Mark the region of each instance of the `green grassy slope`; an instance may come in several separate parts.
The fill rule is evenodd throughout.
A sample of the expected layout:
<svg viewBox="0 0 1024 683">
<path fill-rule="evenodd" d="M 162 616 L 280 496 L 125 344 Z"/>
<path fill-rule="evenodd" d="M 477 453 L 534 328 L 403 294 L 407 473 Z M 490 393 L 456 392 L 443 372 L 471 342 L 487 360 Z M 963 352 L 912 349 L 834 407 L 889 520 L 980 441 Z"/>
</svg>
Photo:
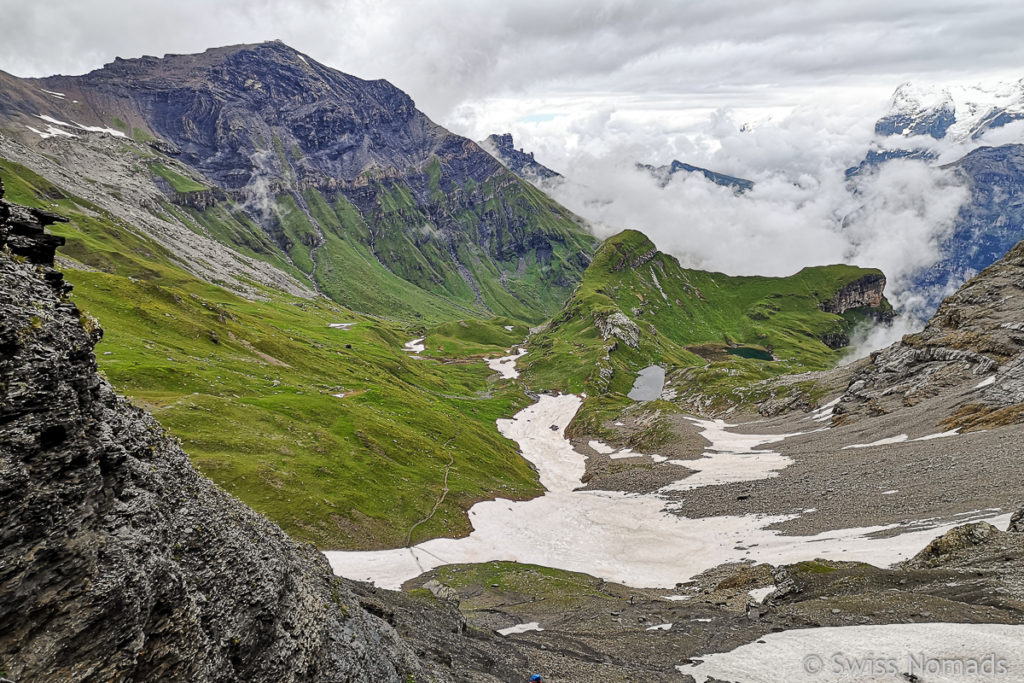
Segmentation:
<svg viewBox="0 0 1024 683">
<path fill-rule="evenodd" d="M 599 394 L 627 394 L 638 369 L 656 363 L 671 370 L 681 370 L 705 395 L 729 395 L 760 379 L 780 374 L 827 368 L 842 355 L 822 341 L 832 335 L 843 335 L 866 316 L 864 311 L 851 311 L 843 316 L 826 313 L 819 307 L 845 286 L 879 271 L 840 265 L 806 268 L 791 277 L 736 277 L 682 268 L 676 259 L 661 253 L 638 231 L 626 231 L 607 240 L 598 251 L 578 288 L 548 329 L 532 339 L 531 354 L 524 359 L 524 377 L 533 386 Z M 614 335 L 605 340 L 597 323 L 626 316 L 624 327 L 635 332 L 635 346 Z M 737 393 L 730 400 L 743 398 Z"/>
<path fill-rule="evenodd" d="M 293 536 L 329 548 L 368 548 L 404 545 L 413 527 L 412 542 L 440 535 L 457 535 L 470 530 L 464 511 L 475 501 L 497 495 L 510 498 L 530 497 L 541 491 L 534 472 L 518 454 L 515 444 L 498 435 L 494 419 L 511 414 L 530 401 L 514 383 L 496 383 L 484 363 L 450 364 L 406 355 L 400 347 L 414 335 L 401 325 L 355 313 L 327 300 L 303 300 L 266 290 L 266 301 L 251 301 L 197 279 L 175 266 L 166 251 L 84 200 L 68 196 L 29 171 L 4 162 L 0 168 L 11 201 L 53 209 L 73 219 L 51 230 L 68 238 L 58 254 L 78 261 L 83 269 L 67 269 L 67 279 L 75 285 L 73 300 L 104 327 L 106 337 L 96 350 L 100 367 L 117 389 L 151 411 L 170 432 L 178 436 L 200 469 L 223 487 L 280 524 Z M 441 496 L 448 466 L 448 492 L 432 518 L 430 512 Z M 355 322 L 349 330 L 328 328 L 334 323 Z"/>
</svg>

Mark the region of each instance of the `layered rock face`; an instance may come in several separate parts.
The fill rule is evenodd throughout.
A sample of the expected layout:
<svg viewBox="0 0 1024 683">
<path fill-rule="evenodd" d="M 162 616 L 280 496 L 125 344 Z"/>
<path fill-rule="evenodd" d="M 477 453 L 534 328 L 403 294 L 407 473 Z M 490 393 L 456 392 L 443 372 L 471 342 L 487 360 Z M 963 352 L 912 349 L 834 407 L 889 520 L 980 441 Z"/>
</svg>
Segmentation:
<svg viewBox="0 0 1024 683">
<path fill-rule="evenodd" d="M 422 670 L 413 652 L 386 623 L 366 613 L 341 579 L 332 576 L 326 560 L 313 547 L 294 544 L 281 530 L 197 474 L 175 440 L 167 436 L 152 417 L 116 395 L 97 373 L 93 346 L 102 334 L 65 296 L 67 287 L 51 266 L 56 239 L 42 236 L 42 225 L 54 217 L 0 202 L 0 504 L 0 672 L 20 683 L 36 681 L 404 681 Z"/>
<path fill-rule="evenodd" d="M 840 315 L 850 310 L 859 308 L 878 309 L 883 305 L 886 278 L 881 274 L 871 274 L 848 284 L 841 288 L 832 298 L 821 305 L 823 311 Z M 885 318 L 883 310 L 875 310 L 874 314 Z M 893 313 L 889 311 L 888 319 L 892 319 Z"/>
<path fill-rule="evenodd" d="M 951 428 L 972 429 L 1024 421 L 1024 303 L 1024 242 L 1021 242 L 996 263 L 965 284 L 959 291 L 945 300 L 922 332 L 904 337 L 902 341 L 876 354 L 868 366 L 854 376 L 835 413 L 840 420 L 848 421 L 860 417 L 885 414 L 949 392 L 957 392 L 955 414 L 945 423 Z"/>
</svg>

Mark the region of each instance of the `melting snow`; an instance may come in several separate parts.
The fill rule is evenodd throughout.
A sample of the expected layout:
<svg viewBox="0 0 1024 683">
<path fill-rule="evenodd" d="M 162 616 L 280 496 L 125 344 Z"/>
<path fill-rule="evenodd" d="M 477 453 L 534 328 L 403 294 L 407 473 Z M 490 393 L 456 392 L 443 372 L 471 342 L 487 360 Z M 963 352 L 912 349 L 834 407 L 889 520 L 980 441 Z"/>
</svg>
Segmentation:
<svg viewBox="0 0 1024 683">
<path fill-rule="evenodd" d="M 666 512 L 666 499 L 656 494 L 630 494 L 614 491 L 577 491 L 585 471 L 585 456 L 574 450 L 563 432 L 582 404 L 578 396 L 567 394 L 557 396 L 545 395 L 510 419 L 497 420 L 500 434 L 519 443 L 523 456 L 535 466 L 547 494 L 528 501 L 493 500 L 475 504 L 469 512 L 472 534 L 459 539 L 437 538 L 410 548 L 379 551 L 328 551 L 326 555 L 337 574 L 393 589 L 428 570 L 447 564 L 512 561 L 586 573 L 603 579 L 638 587 L 667 588 L 725 562 L 749 561 L 785 564 L 816 558 L 858 561 L 884 566 L 907 558 L 934 538 L 957 525 L 980 518 L 1005 526 L 1010 515 L 995 516 L 991 511 L 969 515 L 946 524 L 928 520 L 913 527 L 894 525 L 833 530 L 810 536 L 783 536 L 768 526 L 797 517 L 793 514 L 769 516 L 751 515 L 691 519 Z M 754 445 L 784 438 L 778 435 L 735 435 L 715 426 L 712 448 L 720 453 L 739 443 L 748 444 L 748 451 L 732 454 L 742 466 Z M 903 531 L 885 538 L 873 536 L 877 531 Z"/>
<path fill-rule="evenodd" d="M 991 385 L 995 383 L 996 379 L 995 375 L 994 375 L 987 378 L 976 385 L 973 389 L 978 389 L 986 387 Z"/>
<path fill-rule="evenodd" d="M 592 440 L 587 443 L 592 449 L 600 454 L 609 454 L 614 453 L 616 449 L 596 440 Z"/>
<path fill-rule="evenodd" d="M 843 450 L 850 449 L 856 449 L 900 443 L 904 442 L 908 440 L 908 434 L 901 434 L 893 437 L 884 438 L 877 441 L 865 444 L 854 444 L 843 447 Z"/>
<path fill-rule="evenodd" d="M 109 128 L 93 126 L 87 126 L 73 122 L 67 122 L 45 115 L 37 115 L 35 116 L 46 122 L 60 126 L 92 132 L 99 132 L 122 138 L 128 137 L 123 132 Z"/>
<path fill-rule="evenodd" d="M 77 138 L 77 136 L 51 125 L 47 127 L 46 131 L 41 131 L 31 126 L 26 126 L 28 129 L 37 134 L 44 139 L 57 136 L 64 136 L 73 138 Z"/>
<path fill-rule="evenodd" d="M 532 631 L 543 631 L 544 629 L 540 626 L 538 622 L 529 622 L 520 624 L 502 629 L 498 629 L 496 632 L 501 635 L 504 636 Z"/>
<path fill-rule="evenodd" d="M 56 98 L 63 100 L 66 96 L 65 94 L 40 88 L 41 91 Z"/>
<path fill-rule="evenodd" d="M 748 593 L 757 603 L 762 603 L 765 598 L 776 590 L 776 586 L 773 585 L 750 590 Z"/>
<path fill-rule="evenodd" d="M 346 330 L 351 328 L 355 323 L 330 323 L 328 326 L 329 328 L 336 329 Z"/>
<path fill-rule="evenodd" d="M 958 429 L 954 429 L 946 432 L 932 434 L 917 438 L 912 441 L 926 441 L 954 436 L 958 434 Z"/>
<path fill-rule="evenodd" d="M 693 475 L 665 487 L 662 491 L 687 491 L 703 486 L 757 480 L 775 477 L 783 469 L 793 462 L 791 458 L 772 451 L 756 450 L 757 446 L 780 441 L 799 433 L 776 435 L 738 434 L 726 431 L 731 426 L 721 420 L 703 420 L 689 418 L 702 428 L 702 436 L 712 443 L 702 458 L 691 460 L 672 460 L 668 462 L 697 471 Z"/>
<path fill-rule="evenodd" d="M 506 325 L 502 327 L 508 331 L 512 331 L 514 328 L 514 326 L 512 325 Z"/>
<path fill-rule="evenodd" d="M 410 353 L 419 354 L 425 350 L 424 338 L 417 338 L 408 342 L 404 345 L 403 350 Z"/>
<path fill-rule="evenodd" d="M 667 631 L 671 629 L 674 623 L 665 623 L 646 628 L 646 631 Z"/>
<path fill-rule="evenodd" d="M 98 132 L 107 134 L 121 138 L 127 138 L 127 136 L 121 131 L 106 127 L 90 126 L 74 123 L 74 126 L 80 129 L 92 132 Z"/>
<path fill-rule="evenodd" d="M 510 379 L 519 377 L 519 373 L 515 366 L 517 360 L 527 353 L 526 348 L 520 347 L 516 353 L 508 356 L 486 360 L 488 366 L 491 370 L 499 373 L 502 379 Z"/>
<path fill-rule="evenodd" d="M 817 410 L 813 411 L 809 419 L 818 422 L 824 422 L 830 420 L 834 414 L 834 409 L 840 401 L 841 397 L 840 397 L 818 408 Z"/>
<path fill-rule="evenodd" d="M 679 672 L 691 675 L 699 682 L 711 678 L 729 680 L 764 681 L 766 672 L 771 672 L 771 679 L 791 683 L 832 683 L 856 681 L 860 683 L 905 683 L 910 677 L 930 683 L 960 683 L 966 680 L 1019 680 L 1024 670 L 1024 652 L 1019 645 L 1024 639 L 1024 625 L 945 623 L 919 623 L 799 629 L 767 634 L 757 642 L 744 645 L 729 652 L 702 656 L 700 664 L 676 666 Z M 972 674 L 967 671 L 972 663 L 978 669 Z"/>
</svg>

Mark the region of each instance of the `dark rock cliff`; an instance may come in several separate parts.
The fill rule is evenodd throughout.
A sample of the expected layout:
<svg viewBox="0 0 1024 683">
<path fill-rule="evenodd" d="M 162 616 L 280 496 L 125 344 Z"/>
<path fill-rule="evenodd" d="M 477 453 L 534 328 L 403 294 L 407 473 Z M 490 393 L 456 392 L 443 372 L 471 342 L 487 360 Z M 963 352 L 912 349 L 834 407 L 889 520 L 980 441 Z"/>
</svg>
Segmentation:
<svg viewBox="0 0 1024 683">
<path fill-rule="evenodd" d="M 511 171 L 525 180 L 536 181 L 555 179 L 563 179 L 562 175 L 536 161 L 533 152 L 526 152 L 521 148 L 516 150 L 512 134 L 506 133 L 501 135 L 495 134 L 490 135 L 480 143 L 483 148 L 496 158 Z"/>
<path fill-rule="evenodd" d="M 838 420 L 847 421 L 867 416 L 886 414 L 949 392 L 958 392 L 954 400 L 957 410 L 945 423 L 949 428 L 970 429 L 1024 421 L 1024 297 L 1024 242 L 1020 242 L 1001 259 L 972 279 L 942 303 L 922 332 L 903 337 L 902 341 L 874 354 L 871 363 L 855 375 L 835 412 Z"/>
<path fill-rule="evenodd" d="M 43 235 L 42 225 L 55 217 L 0 202 L 0 507 L 0 672 L 20 683 L 35 681 L 402 681 L 423 669 L 412 651 L 385 622 L 366 613 L 343 581 L 331 575 L 326 559 L 312 547 L 296 545 L 278 528 L 197 474 L 180 448 L 149 415 L 116 395 L 97 373 L 93 347 L 102 332 L 65 297 L 68 288 L 50 265 L 58 239 Z"/>
</svg>

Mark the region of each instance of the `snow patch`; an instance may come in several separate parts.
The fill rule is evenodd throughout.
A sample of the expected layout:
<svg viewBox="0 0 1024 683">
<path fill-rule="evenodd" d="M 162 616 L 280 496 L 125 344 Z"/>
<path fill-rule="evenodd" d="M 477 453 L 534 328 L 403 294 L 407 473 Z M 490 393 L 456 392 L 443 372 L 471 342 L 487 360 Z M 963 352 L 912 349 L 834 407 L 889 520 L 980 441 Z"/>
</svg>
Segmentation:
<svg viewBox="0 0 1024 683">
<path fill-rule="evenodd" d="M 748 595 L 758 603 L 762 603 L 766 597 L 776 590 L 775 585 L 753 589 L 748 592 Z"/>
<path fill-rule="evenodd" d="M 910 677 L 930 683 L 960 683 L 965 680 L 1018 680 L 1024 669 L 1024 651 L 1019 646 L 1024 640 L 1024 625 L 947 623 L 917 623 L 799 629 L 767 634 L 759 640 L 728 652 L 702 656 L 699 665 L 677 665 L 678 672 L 691 675 L 699 682 L 711 678 L 727 680 L 765 681 L 765 672 L 771 672 L 771 679 L 791 683 L 834 683 L 856 681 L 864 683 L 905 682 Z M 980 671 L 971 676 L 962 668 L 970 660 L 976 660 L 978 666 L 987 660 L 993 670 L 988 675 Z M 872 670 L 872 665 L 881 662 L 881 668 Z M 943 668 L 943 660 L 955 666 Z M 961 668 L 956 672 L 957 661 Z"/>
<path fill-rule="evenodd" d="M 98 132 L 114 136 L 115 137 L 126 139 L 128 137 L 121 131 L 106 127 L 91 126 L 87 126 L 77 123 L 73 123 L 74 126 L 82 130 L 93 132 Z"/>
<path fill-rule="evenodd" d="M 492 359 L 486 359 L 487 365 L 491 370 L 499 373 L 502 379 L 511 379 L 519 377 L 519 373 L 515 366 L 518 359 L 527 353 L 526 347 L 520 347 L 517 352 L 508 356 Z"/>
<path fill-rule="evenodd" d="M 61 100 L 65 99 L 66 95 L 65 94 L 40 88 L 41 91 L 56 98 Z"/>
<path fill-rule="evenodd" d="M 46 131 L 41 131 L 31 126 L 25 126 L 31 131 L 39 135 L 43 139 L 58 136 L 63 136 L 73 138 L 79 137 L 61 129 L 55 127 L 51 125 L 47 127 Z"/>
<path fill-rule="evenodd" d="M 540 627 L 539 622 L 528 622 L 497 630 L 496 632 L 501 635 L 505 636 L 533 631 L 543 631 L 544 629 Z"/>
<path fill-rule="evenodd" d="M 877 441 L 865 444 L 854 444 L 842 447 L 843 450 L 852 449 L 858 449 L 906 442 L 909 438 L 907 434 L 902 434 L 892 437 L 884 438 Z"/>
<path fill-rule="evenodd" d="M 671 464 L 679 465 L 695 471 L 693 475 L 664 487 L 661 491 L 685 491 L 704 486 L 758 480 L 776 477 L 780 471 L 792 463 L 792 459 L 773 451 L 757 450 L 758 446 L 780 441 L 801 433 L 775 435 L 739 434 L 726 431 L 731 425 L 721 420 L 704 420 L 688 418 L 702 429 L 701 435 L 712 444 L 698 460 L 670 460 Z"/>
<path fill-rule="evenodd" d="M 37 113 L 36 117 L 48 123 L 69 128 L 73 128 L 90 132 L 99 132 L 122 138 L 128 138 L 123 132 L 109 128 L 93 126 L 87 126 L 74 122 L 68 122 L 57 119 L 47 115 L 38 115 Z"/>
<path fill-rule="evenodd" d="M 941 438 L 945 438 L 958 435 L 958 429 L 954 429 L 952 430 L 940 433 L 936 433 L 913 439 L 913 441 L 928 441 Z"/>
<path fill-rule="evenodd" d="M 840 397 L 820 407 L 811 414 L 810 419 L 816 422 L 824 422 L 830 420 L 833 416 L 835 407 L 837 406 L 841 399 Z"/>
<path fill-rule="evenodd" d="M 592 449 L 600 454 L 606 455 L 613 453 L 617 450 L 616 449 L 596 440 L 592 440 L 587 443 Z"/>
<path fill-rule="evenodd" d="M 950 522 L 925 520 L 918 523 L 832 530 L 812 536 L 785 536 L 767 527 L 794 518 L 797 514 L 727 516 L 691 519 L 666 511 L 666 499 L 659 495 L 581 490 L 586 460 L 564 437 L 564 430 L 582 405 L 577 395 L 544 395 L 511 418 L 496 421 L 500 434 L 518 443 L 524 458 L 533 464 L 547 493 L 528 501 L 491 500 L 475 504 L 468 513 L 473 530 L 466 538 L 436 538 L 413 547 L 379 551 L 329 551 L 325 553 L 335 573 L 354 579 L 371 581 L 379 587 L 397 589 L 408 580 L 441 565 L 498 561 L 514 561 L 585 573 L 610 581 L 643 588 L 670 588 L 706 570 L 728 562 L 764 562 L 777 565 L 817 558 L 866 562 L 881 567 L 906 559 L 940 535 L 961 523 L 982 520 L 1005 527 L 1011 515 L 988 511 L 965 514 Z M 778 440 L 780 435 L 735 435 L 721 431 L 721 439 Z M 897 532 L 886 538 L 877 537 L 882 531 Z M 712 449 L 726 448 L 724 444 L 712 442 Z"/>
<path fill-rule="evenodd" d="M 673 623 L 665 623 L 646 628 L 646 631 L 667 631 L 672 629 Z"/>
<path fill-rule="evenodd" d="M 416 338 L 406 343 L 403 347 L 404 351 L 418 355 L 425 350 L 424 338 Z"/>
<path fill-rule="evenodd" d="M 328 324 L 328 328 L 336 329 L 347 330 L 351 328 L 356 323 L 332 323 Z"/>
<path fill-rule="evenodd" d="M 987 378 L 976 385 L 973 389 L 978 389 L 993 385 L 996 381 L 995 375 L 994 375 Z"/>
</svg>

